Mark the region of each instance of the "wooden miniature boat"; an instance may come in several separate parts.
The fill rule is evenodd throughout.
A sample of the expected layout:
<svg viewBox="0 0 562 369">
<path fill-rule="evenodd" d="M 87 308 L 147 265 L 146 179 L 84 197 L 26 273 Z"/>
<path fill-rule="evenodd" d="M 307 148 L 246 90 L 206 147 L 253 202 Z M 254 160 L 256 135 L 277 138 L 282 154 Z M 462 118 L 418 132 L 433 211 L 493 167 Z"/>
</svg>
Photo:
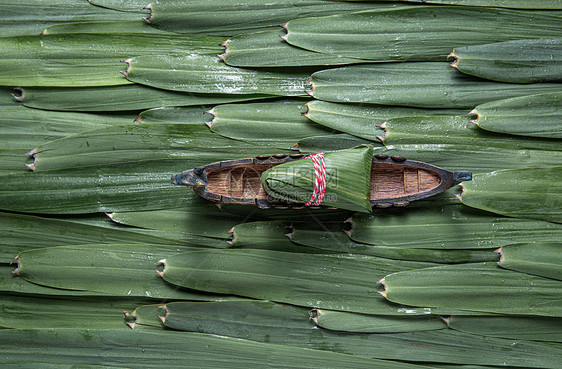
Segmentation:
<svg viewBox="0 0 562 369">
<path fill-rule="evenodd" d="M 185 171 L 172 177 L 172 183 L 189 187 L 202 197 L 208 200 L 218 203 L 253 205 L 262 208 L 297 208 L 304 207 L 304 203 L 287 202 L 273 197 L 265 191 L 261 181 L 262 174 L 267 170 L 275 166 L 296 161 L 306 157 L 301 154 L 279 154 L 271 156 L 263 155 L 252 158 L 216 162 Z M 464 171 L 450 172 L 426 163 L 404 159 L 403 157 L 378 154 L 372 157 L 370 176 L 370 202 L 372 207 L 384 208 L 394 206 L 405 206 L 414 201 L 436 195 L 463 181 L 471 180 L 471 172 Z"/>
</svg>

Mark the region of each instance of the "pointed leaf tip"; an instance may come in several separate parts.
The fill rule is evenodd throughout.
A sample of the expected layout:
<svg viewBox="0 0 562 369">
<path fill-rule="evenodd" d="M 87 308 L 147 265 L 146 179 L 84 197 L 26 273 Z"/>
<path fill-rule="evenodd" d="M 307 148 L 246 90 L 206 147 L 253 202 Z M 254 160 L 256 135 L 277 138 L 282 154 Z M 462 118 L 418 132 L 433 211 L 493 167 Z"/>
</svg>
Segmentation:
<svg viewBox="0 0 562 369">
<path fill-rule="evenodd" d="M 153 10 L 151 4 L 149 4 L 147 5 L 140 10 L 148 10 L 150 11 L 150 15 L 147 17 L 142 17 L 142 18 L 146 23 L 151 24 L 151 19 L 153 15 Z"/>
<path fill-rule="evenodd" d="M 134 329 L 137 323 L 137 319 L 138 320 L 135 314 L 136 310 L 130 313 L 128 312 L 124 312 L 124 319 L 127 326 L 129 326 L 129 328 Z M 128 320 L 128 318 L 132 318 L 134 320 L 130 321 Z"/>
<path fill-rule="evenodd" d="M 23 88 L 19 87 L 14 87 L 13 90 L 20 94 L 18 95 L 14 93 L 11 94 L 15 101 L 22 102 L 24 98 L 24 92 Z"/>
<path fill-rule="evenodd" d="M 162 259 L 158 261 L 157 264 L 162 266 L 162 270 L 154 269 L 157 274 L 161 277 L 163 277 L 163 275 L 166 270 L 166 259 Z"/>
<path fill-rule="evenodd" d="M 29 157 L 33 156 L 37 153 L 37 149 L 33 148 L 35 149 L 33 149 L 24 154 L 25 156 L 29 156 Z"/>
<path fill-rule="evenodd" d="M 468 116 L 471 117 L 475 116 L 475 118 L 469 118 L 469 122 L 474 124 L 479 125 L 480 114 L 479 113 L 477 110 L 477 108 L 474 109 L 468 113 Z"/>
<path fill-rule="evenodd" d="M 161 305 L 157 307 L 165 311 L 165 313 L 162 317 L 162 315 L 158 315 L 159 319 L 161 320 L 163 324 L 165 324 L 167 317 L 167 316 L 169 312 L 167 306 L 167 305 L 163 304 L 165 305 Z"/>
</svg>

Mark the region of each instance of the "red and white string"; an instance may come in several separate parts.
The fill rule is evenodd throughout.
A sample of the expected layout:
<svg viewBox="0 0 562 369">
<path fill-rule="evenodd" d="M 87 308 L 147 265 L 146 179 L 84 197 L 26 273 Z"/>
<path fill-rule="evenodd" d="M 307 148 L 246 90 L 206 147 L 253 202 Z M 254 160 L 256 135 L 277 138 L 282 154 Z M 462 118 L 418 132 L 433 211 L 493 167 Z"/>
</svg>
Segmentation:
<svg viewBox="0 0 562 369">
<path fill-rule="evenodd" d="M 303 159 L 312 159 L 314 167 L 315 175 L 314 189 L 311 198 L 304 206 L 319 206 L 323 200 L 325 195 L 326 183 L 326 172 L 324 160 L 324 152 L 320 152 L 309 156 Z"/>
</svg>

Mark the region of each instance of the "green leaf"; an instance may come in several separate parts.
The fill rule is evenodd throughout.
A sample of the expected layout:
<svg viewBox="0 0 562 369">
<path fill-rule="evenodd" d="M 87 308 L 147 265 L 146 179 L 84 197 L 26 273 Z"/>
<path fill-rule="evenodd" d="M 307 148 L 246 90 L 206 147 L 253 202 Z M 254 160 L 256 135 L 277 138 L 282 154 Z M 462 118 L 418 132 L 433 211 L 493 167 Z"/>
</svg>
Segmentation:
<svg viewBox="0 0 562 369">
<path fill-rule="evenodd" d="M 302 138 L 332 133 L 334 130 L 327 129 L 311 121 L 302 115 L 304 111 L 303 102 L 280 101 L 278 102 L 218 105 L 208 112 L 214 116 L 208 124 L 212 131 L 222 136 L 247 142 L 258 145 L 263 145 L 285 149 L 289 148 Z"/>
<path fill-rule="evenodd" d="M 224 240 L 229 239 L 228 231 L 239 222 L 243 222 L 245 218 L 239 217 L 235 217 L 231 214 L 222 213 L 213 203 L 203 202 L 186 207 L 171 209 L 140 212 L 122 212 L 112 213 L 108 216 L 116 223 L 137 227 L 158 230 L 164 232 L 172 232 L 177 234 L 192 235 L 196 235 Z M 222 241 L 226 245 L 226 241 Z"/>
<path fill-rule="evenodd" d="M 130 34 L 137 33 L 164 34 L 173 34 L 168 32 L 160 30 L 150 26 L 147 22 L 139 18 L 138 19 L 117 21 L 78 22 L 57 24 L 47 27 L 43 32 L 43 34 L 54 34 L 75 33 L 79 34 L 90 33 L 101 33 L 105 34 L 120 33 L 126 33 Z"/>
<path fill-rule="evenodd" d="M 474 7 L 436 6 L 414 6 L 343 14 L 326 17 L 307 18 L 289 21 L 285 27 L 287 31 L 285 38 L 291 45 L 318 52 L 379 61 L 433 61 L 442 60 L 454 47 L 484 44 L 501 41 L 553 37 L 559 37 L 562 29 L 562 21 L 559 17 L 538 13 L 501 9 Z"/>
<path fill-rule="evenodd" d="M 561 238 L 562 226 L 542 221 L 518 219 L 497 216 L 489 213 L 481 212 L 459 205 L 445 206 L 379 210 L 371 215 L 356 214 L 349 221 L 352 228 L 348 234 L 354 241 L 381 246 L 412 248 L 445 249 L 484 249 L 493 248 L 520 242 L 555 242 Z"/>
<path fill-rule="evenodd" d="M 83 364 L 99 364 L 101 357 L 105 365 L 125 365 L 135 368 L 151 368 L 157 362 L 169 369 L 185 368 L 186 362 L 191 366 L 203 369 L 214 369 L 222 367 L 252 369 L 275 368 L 282 364 L 285 368 L 312 369 L 322 368 L 333 369 L 349 366 L 358 369 L 371 369 L 376 366 L 392 369 L 422 369 L 427 367 L 397 362 L 381 361 L 358 356 L 280 345 L 266 344 L 226 337 L 183 332 L 144 330 L 124 330 L 104 329 L 100 330 L 60 329 L 31 329 L 29 330 L 0 330 L 0 340 L 7 343 L 0 348 L 0 354 L 5 362 L 32 362 Z M 547 364 L 549 359 L 545 358 L 539 361 Z"/>
<path fill-rule="evenodd" d="M 498 264 L 504 268 L 526 273 L 555 279 L 562 280 L 562 244 L 558 243 L 526 243 L 520 244 L 503 246 L 497 251 L 502 255 Z"/>
<path fill-rule="evenodd" d="M 286 33 L 281 30 L 268 31 L 238 35 L 227 39 L 223 44 L 225 48 L 225 53 L 220 56 L 228 65 L 242 67 L 276 67 L 299 66 L 338 65 L 345 64 L 354 64 L 370 61 L 351 58 L 346 58 L 339 55 L 318 53 L 292 46 L 286 42 L 280 37 Z"/>
<path fill-rule="evenodd" d="M 143 14 L 149 14 L 149 10 L 143 8 L 147 5 L 145 0 L 88 0 L 89 3 L 100 7 L 122 11 L 126 12 L 130 12 L 142 10 L 145 11 Z"/>
<path fill-rule="evenodd" d="M 353 147 L 364 144 L 372 144 L 375 142 L 367 140 L 348 134 L 334 134 L 330 135 L 316 136 L 299 140 L 296 146 L 301 152 L 312 153 L 316 153 L 322 151 L 334 151 L 352 148 Z"/>
<path fill-rule="evenodd" d="M 429 306 L 437 308 L 466 309 L 476 311 L 506 314 L 518 314 L 561 317 L 562 313 L 560 302 L 562 298 L 562 282 L 503 269 L 492 263 L 477 263 L 473 264 L 450 265 L 389 274 L 382 281 L 385 291 L 381 294 L 391 302 L 416 306 Z"/>
<path fill-rule="evenodd" d="M 562 81 L 560 71 L 562 67 L 562 39 L 556 39 L 518 40 L 455 48 L 448 58 L 453 59 L 451 65 L 464 73 L 487 79 L 504 82 L 523 83 L 530 83 L 556 81 Z"/>
<path fill-rule="evenodd" d="M 550 166 L 559 165 L 562 160 L 562 152 L 536 149 L 516 149 L 448 144 L 404 144 L 380 147 L 374 147 L 374 154 L 396 155 L 432 164 L 451 171 L 462 170 L 469 170 L 475 173 L 480 173 L 509 168 L 518 168 Z M 344 149 L 370 142 L 353 136 L 345 135 L 318 136 L 299 140 L 298 147 L 301 152 L 311 153 Z"/>
<path fill-rule="evenodd" d="M 27 0 L 24 2 L 14 2 L 6 0 L 2 0 L 0 3 L 2 10 L 2 17 L 0 21 L 0 32 L 2 36 L 29 35 L 37 35 L 50 25 L 69 22 L 121 21 L 126 21 L 140 18 L 141 13 L 139 11 L 140 7 L 135 9 L 135 12 L 127 13 L 92 6 L 84 1 L 52 0 Z"/>
<path fill-rule="evenodd" d="M 536 149 L 558 151 L 562 147 L 557 141 L 531 137 L 518 137 L 490 132 L 481 129 L 470 123 L 466 116 L 447 116 L 427 116 L 396 118 L 389 119 L 381 125 L 385 133 L 380 139 L 385 145 L 414 144 L 445 144 L 468 145 L 474 147 L 489 147 L 511 149 Z"/>
<path fill-rule="evenodd" d="M 350 149 L 324 155 L 325 171 L 325 197 L 321 205 L 354 211 L 371 212 L 371 166 L 373 158 L 373 148 L 369 145 L 363 145 Z M 281 164 L 270 168 L 261 175 L 261 183 L 267 193 L 274 198 L 295 203 L 305 203 L 311 199 L 311 194 L 316 201 L 318 195 L 314 195 L 313 190 L 316 190 L 316 175 L 312 159 L 306 159 Z"/>
<path fill-rule="evenodd" d="M 405 107 L 389 106 L 382 106 L 358 104 L 347 104 L 327 102 L 318 100 L 313 100 L 306 104 L 307 110 L 305 116 L 315 122 L 324 126 L 359 137 L 374 141 L 378 141 L 380 136 L 384 136 L 384 130 L 379 125 L 390 119 L 402 117 L 433 116 L 434 115 L 463 115 L 467 112 L 463 110 L 437 109 L 422 109 Z"/>
<path fill-rule="evenodd" d="M 208 112 L 213 106 L 198 106 L 196 107 L 160 107 L 142 111 L 139 115 L 136 120 L 145 123 L 173 123 L 196 124 L 207 121 L 213 117 Z"/>
<path fill-rule="evenodd" d="M 13 91 L 13 89 L 8 87 L 0 86 L 0 108 L 3 109 L 21 109 L 21 107 L 14 98 L 11 94 Z"/>
<path fill-rule="evenodd" d="M 118 115 L 109 115 L 48 111 L 27 108 L 20 105 L 16 108 L 12 108 L 0 109 L 0 129 L 2 132 L 2 140 L 0 143 L 0 149 L 28 148 L 77 133 L 107 126 L 129 123 L 136 117 L 132 114 Z"/>
<path fill-rule="evenodd" d="M 85 221 L 81 223 L 76 223 L 76 217 L 49 218 L 27 215 L 0 212 L 0 232 L 3 236 L 2 248 L 0 248 L 0 263 L 10 263 L 19 252 L 36 248 L 65 245 L 75 245 L 88 243 L 107 244 L 117 244 L 150 243 L 156 245 L 192 245 L 194 237 L 184 239 L 178 238 L 168 232 L 121 226 L 111 222 L 105 215 L 102 222 Z"/>
<path fill-rule="evenodd" d="M 316 325 L 322 328 L 331 330 L 360 333 L 387 333 L 408 332 L 438 330 L 448 327 L 439 317 L 433 315 L 425 316 L 402 317 L 360 314 L 319 309 L 315 309 L 311 312 L 311 316 Z"/>
<path fill-rule="evenodd" d="M 204 124 L 150 123 L 133 122 L 135 123 L 106 127 L 73 135 L 60 140 L 47 143 L 36 148 L 34 171 L 39 171 L 141 162 L 151 160 L 173 160 L 180 161 L 184 164 L 173 171 L 180 171 L 213 162 L 228 159 L 244 157 L 250 157 L 268 152 L 271 148 L 257 147 L 249 143 L 229 139 L 213 133 Z M 197 119 L 191 123 L 198 123 Z"/>
<path fill-rule="evenodd" d="M 449 327 L 458 331 L 485 336 L 501 337 L 511 339 L 518 339 L 539 341 L 562 342 L 562 321 L 558 318 L 543 317 L 507 316 L 499 316 L 452 316 L 446 320 Z"/>
<path fill-rule="evenodd" d="M 9 369 L 34 369 L 40 367 L 46 369 L 100 369 L 127 369 L 124 367 L 91 365 L 81 365 L 77 366 L 73 364 L 38 363 L 34 362 L 19 362 L 17 363 L 13 363 L 3 364 L 4 368 Z"/>
<path fill-rule="evenodd" d="M 305 81 L 310 75 L 310 71 L 295 69 L 277 71 L 239 68 L 226 65 L 215 55 L 186 54 L 180 55 L 143 55 L 127 59 L 128 66 L 125 75 L 130 81 L 150 86 L 169 90 L 199 93 L 239 94 L 265 94 L 281 96 L 305 96 Z"/>
<path fill-rule="evenodd" d="M 562 191 L 561 187 L 562 167 L 546 167 L 544 168 L 531 168 L 504 170 L 474 175 L 473 181 L 462 183 L 463 193 L 458 197 L 464 204 L 469 206 L 503 215 L 524 218 L 545 220 L 562 223 Z"/>
<path fill-rule="evenodd" d="M 415 261 L 442 263 L 458 263 L 488 261 L 498 261 L 498 256 L 492 253 L 492 249 L 480 250 L 448 250 L 422 249 L 399 247 L 376 246 L 353 241 L 343 232 L 331 232 L 296 228 L 293 225 L 293 229 L 290 235 L 291 241 L 300 245 L 307 246 L 304 250 L 309 253 L 308 247 L 312 247 L 327 252 L 350 253 L 354 254 L 375 256 L 384 258 Z"/>
<path fill-rule="evenodd" d="M 128 329 L 123 320 L 123 313 L 136 305 L 146 303 L 151 300 L 131 297 L 117 298 L 81 297 L 59 296 L 53 297 L 38 295 L 19 295 L 1 294 L 0 299 L 0 326 L 8 328 L 70 328 L 93 329 Z"/>
<path fill-rule="evenodd" d="M 29 282 L 19 277 L 12 273 L 14 268 L 13 265 L 5 264 L 0 264 L 0 290 L 3 295 L 9 295 L 10 293 L 17 294 L 26 294 L 31 295 L 33 294 L 43 296 L 98 296 L 101 294 L 87 291 L 75 291 L 52 288 Z"/>
<path fill-rule="evenodd" d="M 184 246 L 171 246 L 144 244 L 126 244 L 106 245 L 86 245 L 54 247 L 24 251 L 18 255 L 16 273 L 20 277 L 30 282 L 50 287 L 63 289 L 94 292 L 99 295 L 122 297 L 133 296 L 157 299 L 205 300 L 221 299 L 225 298 L 180 289 L 165 283 L 157 274 L 154 269 L 158 261 L 167 255 L 197 249 Z"/>
<path fill-rule="evenodd" d="M 318 0 L 279 0 L 274 2 L 249 0 L 223 1 L 190 0 L 192 1 L 158 1 L 150 3 L 151 14 L 147 21 L 155 27 L 179 33 L 197 33 L 220 35 L 235 35 L 277 28 L 281 24 L 293 19 L 312 16 L 327 15 L 366 10 L 374 8 L 389 7 L 389 5 L 374 4 L 364 4 L 356 2 L 341 2 Z"/>
<path fill-rule="evenodd" d="M 266 221 L 259 221 L 240 224 L 235 225 L 230 231 L 232 234 L 232 240 L 228 242 L 235 248 L 252 249 L 263 249 L 279 251 L 313 253 L 310 249 L 295 244 L 286 236 L 288 223 L 284 222 Z"/>
<path fill-rule="evenodd" d="M 427 108 L 471 108 L 476 105 L 495 100 L 540 93 L 562 91 L 562 83 L 513 84 L 490 81 L 484 81 L 461 73 L 442 62 L 420 62 L 418 63 L 396 63 L 357 65 L 320 71 L 313 74 L 311 80 L 312 96 L 318 99 L 335 102 L 349 102 L 409 106 Z"/>
<path fill-rule="evenodd" d="M 184 287 L 208 292 L 230 294 L 303 306 L 387 315 L 399 315 L 404 313 L 400 306 L 390 305 L 383 299 L 378 297 L 376 281 L 389 272 L 433 265 L 429 263 L 398 261 L 358 255 L 318 255 L 282 252 L 269 250 L 214 250 L 210 252 L 204 251 L 191 252 L 168 256 L 164 261 L 163 278 L 167 282 Z"/>
<path fill-rule="evenodd" d="M 425 3 L 432 4 L 440 4 L 463 5 L 475 6 L 496 7 L 527 9 L 562 9 L 559 0 L 536 0 L 532 1 L 524 0 L 397 0 L 403 2 Z M 355 0 L 359 2 L 363 0 Z"/>
<path fill-rule="evenodd" d="M 521 341 L 514 348 L 509 340 L 493 339 L 444 330 L 429 332 L 417 332 L 386 334 L 374 334 L 337 332 L 323 329 L 316 329 L 310 321 L 308 309 L 274 303 L 267 301 L 234 301 L 211 303 L 172 302 L 165 305 L 167 312 L 163 323 L 172 329 L 234 337 L 273 344 L 278 344 L 345 353 L 359 356 L 418 362 L 423 361 L 455 363 L 479 363 L 491 365 L 510 362 L 516 365 L 514 359 L 518 356 L 519 364 L 526 362 L 539 352 L 548 353 L 550 349 L 545 350 L 543 345 Z M 340 312 L 329 312 L 341 316 L 355 316 L 359 315 Z M 552 365 L 537 357 L 533 359 L 547 366 Z M 391 318 L 370 316 L 371 319 L 377 319 L 390 321 Z M 410 317 L 403 318 L 417 321 L 428 317 Z M 437 319 L 438 327 L 443 328 L 447 326 Z M 559 355 L 554 351 L 553 356 Z"/>
<path fill-rule="evenodd" d="M 125 312 L 125 322 L 131 329 L 146 328 L 164 328 L 164 326 L 161 319 L 165 312 L 162 308 L 162 304 L 154 304 L 150 305 L 143 305 L 138 307 L 131 312 Z"/>
<path fill-rule="evenodd" d="M 562 138 L 562 126 L 561 122 L 562 112 L 562 93 L 556 92 L 554 93 L 540 94 L 513 98 L 485 103 L 477 106 L 470 114 L 474 117 L 472 121 L 484 130 L 521 136 L 530 136 L 552 138 Z"/>
<path fill-rule="evenodd" d="M 0 175 L 14 174 L 20 173 L 25 175 L 28 170 L 23 164 L 32 164 L 32 161 L 27 159 L 25 155 L 27 151 L 25 148 L 21 148 L 17 149 L 0 149 Z"/>
<path fill-rule="evenodd" d="M 197 196 L 191 191 L 170 184 L 170 175 L 185 169 L 180 160 L 155 160 L 134 164 L 125 164 L 108 167 L 86 168 L 71 170 L 57 170 L 40 173 L 30 173 L 5 175 L 0 182 L 0 209 L 21 212 L 60 214 L 71 214 L 103 212 L 155 210 L 189 205 Z"/>
<path fill-rule="evenodd" d="M 106 111 L 137 110 L 169 106 L 202 106 L 258 99 L 268 97 L 264 95 L 232 95 L 184 93 L 158 89 L 136 84 L 118 86 L 103 86 L 75 88 L 54 88 L 28 87 L 22 88 L 21 95 L 17 97 L 25 106 L 42 109 L 69 111 Z"/>
<path fill-rule="evenodd" d="M 5 85 L 67 87 L 104 86 L 131 84 L 118 71 L 124 67 L 118 61 L 129 57 L 146 54 L 149 49 L 151 54 L 186 53 L 190 54 L 220 52 L 221 48 L 216 45 L 223 39 L 209 36 L 189 36 L 173 34 L 144 34 L 140 33 L 126 34 L 115 33 L 111 34 L 84 34 L 72 33 L 47 35 L 7 37 L 0 38 L 0 48 L 5 52 L 0 62 L 0 84 Z"/>
</svg>

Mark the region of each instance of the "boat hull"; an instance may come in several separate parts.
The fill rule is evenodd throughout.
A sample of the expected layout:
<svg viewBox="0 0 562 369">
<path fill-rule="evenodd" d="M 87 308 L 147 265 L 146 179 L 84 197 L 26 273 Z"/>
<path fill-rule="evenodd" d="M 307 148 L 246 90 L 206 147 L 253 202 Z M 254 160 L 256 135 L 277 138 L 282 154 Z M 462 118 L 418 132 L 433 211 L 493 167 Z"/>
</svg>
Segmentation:
<svg viewBox="0 0 562 369">
<path fill-rule="evenodd" d="M 262 155 L 252 158 L 215 162 L 186 171 L 172 177 L 172 183 L 188 186 L 200 196 L 212 202 L 230 204 L 252 205 L 261 208 L 304 208 L 304 204 L 287 202 L 276 199 L 268 195 L 262 187 L 260 179 L 262 173 L 273 166 L 305 158 L 303 154 L 278 155 Z M 408 160 L 402 157 L 377 154 L 373 158 L 371 173 L 371 207 L 378 208 L 399 207 L 408 205 L 410 202 L 430 197 L 438 194 L 465 180 L 470 180 L 471 172 L 451 172 L 423 162 Z M 309 208 L 318 208 L 313 206 Z"/>
</svg>

